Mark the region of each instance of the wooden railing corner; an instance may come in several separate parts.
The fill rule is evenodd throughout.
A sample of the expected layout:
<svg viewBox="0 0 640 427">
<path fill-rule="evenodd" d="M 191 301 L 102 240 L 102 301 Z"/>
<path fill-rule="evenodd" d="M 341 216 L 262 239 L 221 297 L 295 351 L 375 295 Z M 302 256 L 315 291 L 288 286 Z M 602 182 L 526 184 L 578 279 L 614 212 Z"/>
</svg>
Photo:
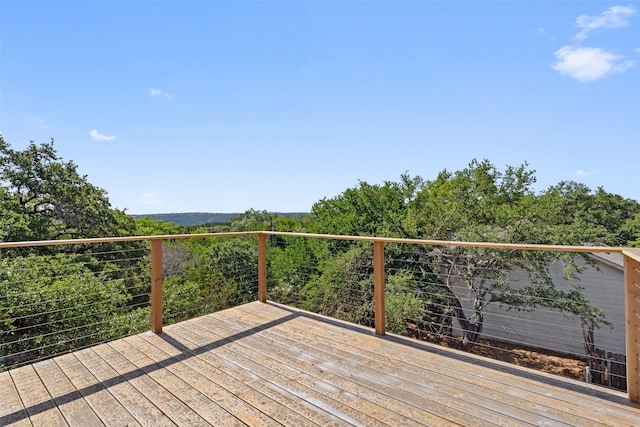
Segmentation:
<svg viewBox="0 0 640 427">
<path fill-rule="evenodd" d="M 625 297 L 626 339 L 626 344 L 627 386 L 629 400 L 633 402 L 640 403 L 640 250 L 631 250 L 623 250 L 624 261 Z"/>
</svg>

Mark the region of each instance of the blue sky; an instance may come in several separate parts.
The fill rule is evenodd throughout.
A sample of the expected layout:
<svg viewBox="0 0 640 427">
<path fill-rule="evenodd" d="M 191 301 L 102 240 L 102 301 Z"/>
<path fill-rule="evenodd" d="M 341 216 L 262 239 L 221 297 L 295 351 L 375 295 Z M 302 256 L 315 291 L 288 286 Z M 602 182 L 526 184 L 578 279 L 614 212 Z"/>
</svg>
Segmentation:
<svg viewBox="0 0 640 427">
<path fill-rule="evenodd" d="M 66 160 L 73 160 L 92 183 L 106 190 L 113 206 L 134 214 L 181 212 L 242 212 L 250 208 L 273 211 L 308 211 L 316 200 L 335 196 L 363 181 L 375 184 L 396 180 L 405 172 L 433 180 L 442 169 L 454 171 L 465 167 L 472 159 L 488 159 L 499 168 L 526 162 L 536 171 L 538 191 L 564 180 L 572 180 L 640 201 L 640 2 L 580 1 L 375 1 L 262 1 L 0 1 L 0 131 L 13 148 L 22 149 L 32 140 L 41 143 L 54 138 L 57 151 Z"/>
</svg>

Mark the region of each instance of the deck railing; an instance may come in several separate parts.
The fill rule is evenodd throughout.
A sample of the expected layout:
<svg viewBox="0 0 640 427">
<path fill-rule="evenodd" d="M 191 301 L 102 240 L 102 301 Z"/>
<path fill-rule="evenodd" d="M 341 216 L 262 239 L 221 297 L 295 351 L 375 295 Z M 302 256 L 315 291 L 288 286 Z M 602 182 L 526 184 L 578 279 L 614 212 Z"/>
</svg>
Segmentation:
<svg viewBox="0 0 640 427">
<path fill-rule="evenodd" d="M 624 259 L 625 293 L 626 342 L 627 380 L 627 386 L 629 399 L 634 402 L 640 402 L 640 251 L 636 250 L 623 250 Z"/>
<path fill-rule="evenodd" d="M 58 245 L 80 245 L 123 244 L 127 242 L 147 242 L 150 257 L 149 268 L 150 294 L 147 301 L 150 308 L 151 331 L 161 334 L 163 326 L 163 266 L 163 244 L 168 241 L 174 242 L 185 239 L 257 238 L 257 299 L 262 302 L 280 295 L 277 290 L 269 287 L 283 286 L 275 284 L 269 273 L 270 252 L 275 252 L 279 244 L 271 239 L 282 239 L 289 241 L 296 239 L 321 239 L 362 245 L 362 255 L 358 258 L 359 268 L 363 275 L 353 279 L 355 283 L 368 283 L 371 278 L 371 289 L 364 285 L 340 285 L 335 289 L 352 287 L 353 294 L 362 299 L 371 298 L 370 306 L 351 307 L 346 305 L 346 310 L 361 310 L 360 317 L 380 336 L 387 332 L 389 311 L 385 306 L 390 295 L 386 279 L 396 279 L 396 273 L 405 268 L 408 262 L 413 263 L 410 267 L 423 272 L 425 277 L 438 277 L 446 267 L 441 264 L 431 268 L 430 272 L 426 266 L 433 261 L 426 260 L 424 250 L 410 252 L 409 248 L 441 248 L 482 251 L 511 251 L 588 254 L 609 253 L 622 255 L 624 262 L 624 293 L 625 325 L 618 325 L 618 329 L 625 328 L 626 356 L 626 382 L 629 399 L 634 402 L 640 402 L 640 251 L 616 247 L 562 246 L 419 240 L 356 236 L 344 236 L 275 232 L 240 232 L 236 233 L 223 233 L 111 238 L 53 241 L 0 243 L 0 259 L 6 250 L 29 247 L 44 247 Z M 0 325 L 15 322 L 10 313 L 0 313 Z M 288 296 L 284 302 L 304 306 L 287 288 Z M 419 331 L 422 319 L 407 318 L 400 321 L 411 322 Z M 6 328 L 0 330 L 5 335 L 0 342 L 0 347 L 11 332 Z M 497 319 L 504 317 L 509 310 L 491 314 Z M 309 279 L 318 275 L 317 270 L 307 273 Z M 0 364 L 7 357 L 0 351 Z M 515 316 L 509 322 L 518 322 Z M 429 292 L 423 288 L 420 292 Z M 370 273 L 370 279 L 365 277 Z"/>
</svg>

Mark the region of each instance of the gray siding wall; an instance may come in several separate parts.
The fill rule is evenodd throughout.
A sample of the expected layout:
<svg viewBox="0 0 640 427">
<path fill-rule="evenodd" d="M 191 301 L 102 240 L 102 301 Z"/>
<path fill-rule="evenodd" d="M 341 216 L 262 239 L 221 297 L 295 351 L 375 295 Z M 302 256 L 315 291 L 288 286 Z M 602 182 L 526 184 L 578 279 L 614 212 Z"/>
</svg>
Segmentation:
<svg viewBox="0 0 640 427">
<path fill-rule="evenodd" d="M 574 315 L 561 313 L 542 308 L 529 312 L 510 310 L 497 304 L 490 304 L 485 311 L 483 337 L 504 340 L 579 355 L 585 354 L 583 333 L 579 318 Z M 579 281 L 564 280 L 561 263 L 554 263 L 549 269 L 557 289 L 570 290 L 577 286 L 583 287 L 582 292 L 592 305 L 601 309 L 605 312 L 607 320 L 612 323 L 611 327 L 605 325 L 594 331 L 595 347 L 609 352 L 625 354 L 624 280 L 622 268 L 597 261 L 596 267 L 585 265 Z M 514 287 L 523 284 L 527 279 L 525 273 L 513 272 Z M 465 289 L 458 289 L 457 293 L 466 293 Z"/>
</svg>

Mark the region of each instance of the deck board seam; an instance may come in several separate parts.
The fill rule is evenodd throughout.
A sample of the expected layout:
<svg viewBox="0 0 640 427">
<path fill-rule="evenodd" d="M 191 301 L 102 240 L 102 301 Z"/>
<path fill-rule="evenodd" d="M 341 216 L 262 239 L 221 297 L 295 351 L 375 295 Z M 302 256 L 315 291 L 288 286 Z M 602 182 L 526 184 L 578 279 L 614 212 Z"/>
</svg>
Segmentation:
<svg viewBox="0 0 640 427">
<path fill-rule="evenodd" d="M 532 372 L 531 369 L 489 359 L 484 357 L 466 353 L 451 349 L 393 334 L 388 334 L 384 337 L 373 337 L 373 331 L 362 326 L 331 318 L 327 318 L 330 323 L 322 332 L 330 333 L 334 336 L 341 336 L 335 329 L 344 328 L 360 332 L 367 336 L 366 332 L 371 331 L 369 336 L 374 344 L 384 352 L 388 353 L 387 345 L 390 337 L 392 342 L 401 341 L 407 345 L 407 350 L 417 355 L 425 352 L 439 355 L 445 351 L 452 354 L 458 354 L 462 357 L 492 364 L 510 369 L 517 370 L 522 382 L 541 389 L 540 395 L 547 396 L 549 391 L 557 391 L 558 387 L 530 377 L 530 375 L 535 375 L 565 383 L 582 387 L 581 392 L 573 389 L 563 389 L 563 394 L 570 394 L 573 398 L 590 400 L 596 404 L 602 403 L 603 397 L 595 396 L 584 392 L 587 387 L 590 392 L 609 395 L 608 406 L 618 406 L 624 411 L 637 410 L 640 415 L 640 405 L 628 402 L 624 396 L 617 392 L 603 388 L 596 387 L 586 383 L 580 383 L 571 379 L 563 378 L 541 372 Z M 316 318 L 323 320 L 326 316 L 291 307 L 282 308 L 280 304 L 269 302 L 265 306 L 287 313 L 294 312 L 300 312 L 306 314 L 298 318 L 315 329 Z M 514 375 L 498 371 L 495 367 L 477 366 L 478 370 L 492 374 L 496 373 L 512 377 Z M 257 314 L 252 310 L 246 311 L 253 303 L 237 307 L 244 313 Z M 423 359 L 415 355 L 414 359 Z"/>
<path fill-rule="evenodd" d="M 193 414 L 200 418 L 199 421 L 211 426 L 211 424 L 192 410 L 189 405 L 184 403 L 180 397 L 170 390 L 168 389 L 155 378 L 142 368 L 139 367 L 118 349 L 113 346 L 115 342 L 110 342 L 105 345 L 110 348 L 119 355 L 119 357 L 125 360 L 125 362 L 134 366 L 136 371 L 140 371 L 145 373 L 136 378 L 147 379 L 155 383 L 158 389 L 166 393 L 174 398 L 175 402 L 179 402 L 178 406 L 183 406 L 188 409 L 188 414 Z M 179 412 L 171 415 L 161 408 L 158 408 L 175 423 L 178 425 L 185 424 L 179 420 Z M 141 391 L 144 395 L 144 391 L 139 389 L 140 393 Z"/>
<path fill-rule="evenodd" d="M 295 378 L 291 378 L 280 372 L 271 368 L 271 367 L 259 365 L 259 367 L 270 374 L 265 373 L 259 374 L 254 371 L 250 372 L 261 377 L 264 382 L 275 384 L 273 385 L 281 389 L 283 387 L 273 382 L 274 378 L 285 377 L 291 380 L 295 380 Z M 230 350 L 232 354 L 227 356 L 221 355 L 223 357 L 231 363 L 235 364 L 241 368 L 247 370 L 242 365 L 238 365 L 238 362 L 231 356 L 239 357 L 248 361 L 252 359 L 248 356 L 243 354 L 234 348 Z M 370 417 L 366 413 L 353 406 L 335 399 L 330 396 L 325 396 L 325 398 L 346 407 L 350 408 L 351 411 L 359 412 L 363 416 Z M 205 329 L 203 329 L 196 325 L 197 329 L 201 329 L 207 333 L 217 336 L 221 336 Z M 296 392 L 289 390 L 289 393 L 291 393 L 298 398 L 301 398 L 300 392 Z M 314 390 L 307 385 L 298 383 L 299 386 L 312 391 Z M 353 395 L 350 393 L 346 393 L 344 394 Z M 300 373 L 297 369 L 294 371 Z M 302 373 L 303 376 L 308 374 Z M 205 337 L 205 340 L 210 339 Z M 282 363 L 282 360 L 277 361 Z"/>
<path fill-rule="evenodd" d="M 174 372 L 170 370 L 161 362 L 156 361 L 147 354 L 137 347 L 129 342 L 132 337 L 128 337 L 117 341 L 123 345 L 127 345 L 128 349 L 116 349 L 139 369 L 140 369 L 154 379 L 162 387 L 174 396 L 194 413 L 213 425 L 217 425 L 220 420 L 209 420 L 206 415 L 199 411 L 200 405 L 195 409 L 192 403 L 184 396 L 178 395 L 178 390 L 181 383 L 191 390 L 195 391 L 196 397 L 191 397 L 204 399 L 208 402 L 207 409 L 211 409 L 210 404 L 216 407 L 224 413 L 220 415 L 224 421 L 224 415 L 235 418 L 233 414 L 219 404 L 201 391 L 194 387 Z M 140 360 L 132 360 L 131 356 L 131 352 L 141 355 L 146 359 L 150 360 L 155 368 L 151 369 Z M 172 365 L 180 362 L 176 360 L 170 364 Z M 173 383 L 177 380 L 180 383 Z M 167 378 L 162 378 L 165 374 Z M 170 356 L 169 359 L 175 359 Z"/>
<path fill-rule="evenodd" d="M 105 384 L 106 388 L 113 397 L 138 421 L 139 415 L 133 408 L 130 401 L 126 400 L 124 397 L 126 389 L 130 389 L 134 391 L 137 398 L 145 403 L 149 409 L 154 410 L 168 421 L 171 425 L 176 426 L 176 424 L 152 401 L 142 392 L 131 383 L 130 380 L 116 370 L 104 359 L 100 353 L 96 352 L 92 347 L 82 352 L 73 353 L 76 357 L 88 370 L 94 374 L 101 384 Z M 96 361 L 96 358 L 100 360 L 102 364 L 108 366 L 108 370 L 113 373 L 109 378 L 101 379 L 96 373 L 96 369 L 89 364 L 89 360 Z M 122 386 L 125 390 L 115 390 L 117 386 Z M 93 353 L 92 357 L 86 356 Z"/>
<path fill-rule="evenodd" d="M 73 420 L 78 414 L 73 408 L 79 406 L 85 410 L 89 410 L 91 415 L 84 415 L 84 410 L 82 417 L 86 416 L 93 417 L 103 425 L 104 424 L 98 415 L 83 397 L 80 392 L 70 379 L 57 363 L 55 358 L 33 364 L 35 369 L 42 382 L 49 392 L 54 402 L 69 425 L 78 425 Z M 66 381 L 67 385 L 71 387 L 71 391 L 63 391 L 61 395 L 57 394 L 58 392 L 51 389 L 57 385 L 62 386 L 63 379 L 52 374 L 48 375 L 53 377 L 53 384 L 47 384 L 51 382 L 43 377 L 47 369 L 57 371 Z M 88 420 L 83 420 L 81 424 L 85 424 Z M 68 405 L 72 407 L 69 410 L 67 407 Z M 93 420 L 90 422 L 93 424 Z"/>
<path fill-rule="evenodd" d="M 272 355 L 268 353 L 264 356 L 278 363 L 282 363 L 285 362 L 281 359 L 276 359 L 272 357 Z M 372 392 L 377 392 L 377 390 L 371 388 L 359 383 L 352 383 L 362 388 L 370 390 Z M 406 417 L 406 415 L 402 414 L 397 411 L 386 409 L 396 414 L 396 416 Z M 317 380 L 323 381 L 323 379 L 312 374 L 306 372 L 305 375 L 309 375 L 313 377 Z M 215 332 L 207 330 L 201 326 L 195 325 L 199 328 L 206 331 L 211 334 L 215 334 Z M 297 368 L 289 365 L 291 370 L 298 372 L 302 372 Z M 442 416 L 438 414 L 431 412 L 431 415 L 435 417 L 442 418 Z M 249 349 L 253 347 L 240 343 L 237 344 Z M 386 408 L 378 403 L 374 403 L 382 409 Z M 343 377 L 345 381 L 350 381 L 352 382 L 349 378 Z M 332 384 L 336 387 L 340 388 L 339 384 Z M 404 403 L 399 400 L 394 398 L 398 403 Z M 425 411 L 425 408 L 416 408 L 420 410 Z M 346 389 L 345 392 L 349 392 Z M 353 394 L 350 391 L 349 394 Z M 359 408 L 353 408 L 357 410 Z"/>
<path fill-rule="evenodd" d="M 203 354 L 190 350 L 181 350 L 187 351 L 189 355 L 184 358 L 183 362 L 188 368 L 201 375 L 205 376 L 208 380 L 217 384 L 229 393 L 234 395 L 242 400 L 246 405 L 250 406 L 259 411 L 251 402 L 247 401 L 240 397 L 231 389 L 229 384 L 218 381 L 206 375 L 197 367 L 189 363 L 194 357 L 214 370 L 219 371 L 222 375 L 229 376 L 246 388 L 252 390 L 255 394 L 263 396 L 266 399 L 274 402 L 281 406 L 286 408 L 283 402 L 276 400 L 273 396 L 266 394 L 262 391 L 254 387 L 255 384 L 246 384 L 246 378 L 239 378 L 228 372 L 222 371 L 220 367 L 216 366 L 209 358 L 203 358 Z M 299 398 L 287 390 L 281 388 L 274 384 L 271 390 L 276 386 L 281 394 L 291 395 L 294 398 Z M 158 346 L 154 339 L 153 343 L 148 336 L 139 335 L 139 338 L 144 339 L 152 345 Z M 299 415 L 306 418 L 315 425 L 326 425 L 320 424 L 306 417 L 302 412 L 296 411 Z M 217 359 L 226 360 L 218 354 L 214 355 Z M 186 337 L 181 337 L 191 342 L 195 345 L 198 345 Z M 270 417 L 266 412 L 260 412 L 267 417 Z M 162 337 L 165 337 L 170 334 L 165 333 Z M 253 376 L 258 377 L 255 373 L 251 373 Z M 167 351 L 160 348 L 160 351 Z M 327 412 L 327 416 L 332 415 Z M 242 369 L 240 366 L 238 370 Z M 168 343 L 166 345 L 172 345 Z"/>
<path fill-rule="evenodd" d="M 272 384 L 273 386 L 290 394 L 296 398 L 300 399 L 300 396 L 290 390 L 283 389 L 281 386 L 273 382 L 273 377 L 269 378 L 264 376 L 252 371 L 253 374 L 257 376 L 266 383 Z M 239 365 L 235 360 L 227 356 L 216 354 L 218 358 L 219 357 L 223 358 L 229 363 L 236 365 L 241 370 L 247 370 L 243 366 Z M 193 341 L 186 335 L 182 335 L 183 338 L 187 339 L 196 345 L 199 345 Z M 190 329 L 189 332 L 194 333 L 194 331 Z M 352 409 L 357 411 L 357 408 L 352 408 Z M 234 354 L 238 351 L 233 350 Z M 341 421 L 345 422 L 344 417 Z M 202 339 L 208 340 L 208 338 L 204 338 Z M 324 410 L 318 407 L 319 410 Z M 181 325 L 180 328 L 184 328 Z M 246 356 L 242 356 L 240 353 L 240 356 L 244 357 Z M 263 369 L 268 369 L 267 367 Z"/>
<path fill-rule="evenodd" d="M 201 376 L 231 396 L 243 401 L 246 406 L 254 409 L 273 421 L 281 424 L 265 413 L 261 411 L 249 402 L 236 395 L 233 391 L 229 389 L 227 385 L 215 380 L 201 372 L 194 367 L 187 363 L 191 357 L 199 357 L 194 354 L 191 356 L 182 357 L 182 354 L 173 356 L 165 350 L 157 346 L 157 344 L 151 341 L 143 335 L 139 334 L 131 338 L 137 338 L 143 340 L 152 346 L 156 347 L 157 350 L 167 355 L 169 359 L 179 359 L 178 364 L 168 364 L 168 362 L 157 362 L 160 363 L 166 363 L 165 369 L 170 369 L 178 365 L 182 365 L 196 374 Z M 229 413 L 237 417 L 232 412 L 225 408 Z M 254 389 L 255 393 L 263 394 Z M 219 369 L 214 366 L 209 365 L 214 369 Z M 175 375 L 180 376 L 177 372 L 174 372 Z M 208 398 L 215 401 L 212 396 Z"/>
<path fill-rule="evenodd" d="M 179 364 L 191 371 L 196 375 L 202 376 L 204 378 L 209 382 L 216 385 L 219 389 L 228 394 L 228 396 L 242 401 L 246 407 L 251 408 L 265 417 L 273 421 L 274 423 L 281 424 L 277 421 L 248 401 L 240 397 L 231 389 L 229 384 L 227 384 L 222 381 L 213 378 L 192 365 L 191 361 L 193 357 L 198 358 L 200 357 L 194 353 L 189 356 L 181 358 Z M 173 356 L 165 350 L 158 346 L 156 342 L 152 342 L 148 337 L 142 334 L 140 334 L 134 337 L 136 337 L 145 341 L 150 345 L 155 346 L 158 350 L 165 353 L 171 358 L 176 358 L 183 355 Z M 259 391 L 248 386 L 246 386 L 257 394 L 262 395 L 267 399 L 270 398 Z M 223 371 L 213 365 L 209 364 L 212 369 L 219 371 L 223 375 L 229 375 Z M 165 368 L 170 369 L 175 365 L 169 365 Z M 208 363 L 204 361 L 201 363 Z"/>
<path fill-rule="evenodd" d="M 575 412 L 569 412 L 565 410 L 561 411 L 572 417 L 576 417 L 584 419 L 587 423 L 590 419 L 581 414 Z M 559 408 L 553 406 L 553 402 L 549 402 L 551 403 L 543 406 L 554 412 Z M 242 310 L 246 315 L 250 314 L 251 315 L 261 317 L 255 311 L 251 310 Z M 349 341 L 345 347 L 344 346 L 345 351 L 350 351 L 348 346 L 353 346 L 360 343 L 356 343 L 353 341 Z M 614 411 L 604 411 L 602 415 L 613 416 L 617 416 L 617 413 Z M 328 332 L 328 328 L 324 328 L 319 329 L 320 331 L 316 336 L 320 337 L 324 334 Z M 395 358 L 396 356 L 387 352 L 384 355 L 384 357 L 391 357 Z M 297 325 L 292 321 L 291 328 L 297 328 Z M 512 384 L 503 383 L 504 386 L 508 387 L 512 387 Z M 623 414 L 624 421 L 629 421 L 629 418 Z M 270 318 L 263 313 L 262 313 L 262 318 Z M 424 369 L 424 366 L 416 365 L 417 368 Z M 366 349 L 360 348 L 359 351 L 363 352 L 368 350 Z M 542 396 L 547 400 L 548 400 L 548 396 Z M 298 318 L 307 321 L 304 317 Z M 524 389 L 525 392 L 531 392 L 527 389 Z M 304 330 L 304 333 L 310 332 L 308 330 Z M 439 372 L 443 375 L 449 375 L 445 373 Z M 470 383 L 471 386 L 475 386 L 476 384 Z M 533 414 L 537 414 L 537 412 L 531 411 Z M 461 381 L 466 381 L 463 377 Z M 313 324 L 314 329 L 317 325 Z M 276 332 L 277 328 L 272 331 Z M 401 362 L 406 364 L 406 361 Z M 334 340 L 328 339 L 333 342 Z M 552 419 L 557 417 L 553 416 Z M 427 369 L 431 369 L 428 366 Z M 513 395 L 509 397 L 514 397 Z"/>
<path fill-rule="evenodd" d="M 423 343 L 409 338 L 393 334 L 383 337 L 374 336 L 372 330 L 370 334 L 362 334 L 385 355 L 397 356 L 397 354 L 389 351 L 387 338 L 391 337 L 394 343 L 397 340 L 406 341 L 407 351 L 412 353 L 411 358 L 422 361 L 424 353 L 433 354 L 428 350 L 433 350 L 438 357 L 444 351 L 458 355 L 458 351 L 427 343 Z M 525 375 L 521 381 L 541 390 L 539 394 L 547 396 L 549 391 L 558 391 L 558 387 L 526 376 L 530 373 L 531 369 L 493 360 L 479 356 L 462 353 L 460 357 L 470 357 L 515 370 Z M 617 407 L 624 411 L 637 412 L 640 416 L 640 405 L 625 401 L 620 402 L 621 394 L 604 388 L 601 390 L 588 384 L 576 383 L 581 387 L 588 387 L 589 391 L 593 391 L 600 394 L 607 394 L 611 400 L 607 401 L 607 407 Z M 324 318 L 324 316 L 298 309 L 287 307 L 286 312 L 294 311 L 306 314 L 299 316 L 298 320 L 307 324 L 314 329 L 318 329 L 315 317 Z M 602 404 L 603 397 L 586 394 L 575 390 L 562 388 L 563 395 L 568 394 L 573 398 L 590 400 L 595 404 Z M 514 374 L 502 372 L 493 367 L 477 366 L 478 370 L 491 375 L 497 374 L 502 377 L 511 378 Z M 331 324 L 321 327 L 322 334 L 327 333 L 340 338 L 344 335 L 336 331 L 340 328 Z M 533 375 L 541 375 L 559 382 L 566 382 L 572 385 L 576 381 L 534 371 Z M 247 310 L 252 303 L 237 307 L 239 311 L 256 316 L 258 312 L 264 314 L 265 310 Z M 347 322 L 330 319 L 331 323 L 346 324 L 345 327 L 352 331 L 351 325 Z M 269 302 L 262 306 L 275 307 L 280 312 L 279 304 Z M 357 325 L 354 330 L 365 332 L 363 327 Z M 554 399 L 559 398 L 554 395 Z"/>
<path fill-rule="evenodd" d="M 0 418 L 0 420 L 5 420 L 17 423 L 22 421 L 26 421 L 29 425 L 33 425 L 26 409 L 25 403 L 20 392 L 19 391 L 9 371 L 7 371 L 0 374 L 6 377 L 12 388 L 13 389 L 8 392 L 13 395 L 15 399 L 16 397 L 20 407 L 20 408 L 4 414 Z"/>
<path fill-rule="evenodd" d="M 56 403 L 35 369 L 34 370 L 33 365 L 26 365 L 17 369 L 26 369 L 32 372 L 32 375 L 36 376 L 39 382 L 39 386 L 40 391 L 44 390 L 48 396 L 48 398 L 34 405 L 33 405 L 28 402 L 24 402 L 25 409 L 29 417 L 31 423 L 33 424 L 34 422 L 33 418 L 44 416 L 48 411 L 54 410 L 53 413 L 59 416 L 66 425 L 69 425 L 58 407 Z M 22 394 L 21 389 L 18 383 L 14 382 L 18 393 Z M 18 370 L 12 370 L 11 372 L 12 376 Z M 40 406 L 43 409 L 38 410 Z"/>
<path fill-rule="evenodd" d="M 478 405 L 475 405 L 475 410 L 483 412 L 487 414 L 484 418 L 484 422 L 489 422 L 494 421 L 494 417 L 490 414 L 501 414 L 501 416 L 512 421 L 505 421 L 505 425 L 513 425 L 518 419 L 511 416 L 507 413 L 488 409 Z M 411 390 L 400 388 L 393 384 L 386 384 L 388 387 L 392 387 L 405 393 L 410 393 L 415 396 L 414 400 L 422 398 L 422 394 L 417 393 Z M 294 340 L 294 342 L 284 342 L 280 344 L 287 348 L 292 348 L 300 345 L 299 340 Z M 469 410 L 457 409 L 462 413 L 466 413 L 468 418 L 474 418 L 480 415 Z M 402 402 L 410 406 L 422 409 L 417 403 L 411 402 L 404 399 Z M 445 397 L 455 398 L 447 393 L 442 393 L 438 390 L 432 389 L 434 393 L 442 395 L 444 399 Z M 444 403 L 430 398 L 431 401 L 438 406 L 442 406 Z M 287 340 L 286 336 L 289 331 L 282 331 L 282 339 Z M 297 348 L 297 349 L 301 354 L 305 354 L 305 349 Z M 415 383 L 417 387 L 425 387 L 424 384 Z M 376 378 L 368 376 L 375 384 Z M 539 416 L 536 414 L 532 413 L 532 416 Z M 342 377 L 346 378 L 346 372 Z M 272 332 L 275 333 L 275 328 Z M 268 333 L 266 330 L 264 333 Z M 403 381 L 407 381 L 405 378 Z M 437 414 L 441 416 L 443 414 Z M 479 420 L 483 418 L 478 418 Z"/>
<path fill-rule="evenodd" d="M 104 383 L 97 378 L 92 371 L 82 363 L 75 353 L 72 353 L 65 356 L 57 357 L 54 360 L 59 367 L 65 374 L 83 398 L 105 425 L 108 425 L 105 418 L 102 414 L 102 409 L 98 406 L 93 397 L 101 391 L 105 392 L 115 402 L 119 405 L 119 409 L 125 412 L 130 419 L 129 423 L 132 421 L 138 425 L 141 425 L 136 419 L 134 415 L 120 402 L 118 400 L 104 384 Z M 76 363 L 84 368 L 84 369 L 91 378 L 92 385 L 79 387 L 76 381 L 70 377 L 68 371 L 73 368 L 69 365 Z M 63 358 L 67 356 L 74 360 L 70 362 L 63 362 Z M 87 389 L 99 389 L 90 393 Z"/>
<path fill-rule="evenodd" d="M 458 375 L 462 381 L 470 381 L 464 377 L 470 376 L 481 381 L 488 381 L 506 387 L 523 392 L 537 394 L 538 398 L 544 401 L 552 400 L 547 406 L 556 408 L 555 402 L 561 402 L 573 407 L 573 403 L 570 399 L 579 399 L 592 402 L 595 405 L 589 410 L 595 413 L 599 413 L 606 416 L 621 416 L 627 419 L 630 412 L 636 412 L 640 417 L 640 412 L 633 407 L 625 406 L 619 407 L 617 402 L 606 401 L 606 405 L 603 405 L 603 400 L 594 396 L 582 395 L 576 391 L 560 389 L 551 385 L 534 381 L 523 381 L 520 376 L 516 382 L 509 381 L 513 378 L 513 373 L 505 373 L 482 367 L 477 367 L 477 370 L 470 371 L 466 371 L 464 376 Z M 384 357 L 388 357 L 408 363 L 405 359 L 398 359 L 397 354 L 391 354 L 381 344 L 378 348 L 385 353 L 381 353 Z M 424 363 L 418 362 L 424 358 L 413 354 L 410 356 L 415 362 L 410 362 L 424 367 Z M 574 412 L 568 412 L 576 416 L 584 416 Z M 310 327 L 314 328 L 316 327 L 309 322 Z"/>
<path fill-rule="evenodd" d="M 431 392 L 429 400 L 439 405 L 445 404 L 439 400 L 456 399 L 454 394 L 442 392 L 436 387 L 430 383 L 426 384 L 421 382 L 417 382 L 407 378 L 407 374 L 404 378 L 393 373 L 392 375 L 402 381 L 400 384 L 386 383 L 387 386 L 395 388 L 406 393 L 410 393 L 420 399 L 424 394 L 415 389 Z M 491 414 L 498 414 L 512 421 L 505 422 L 510 425 L 519 420 L 503 410 L 492 408 L 490 409 L 480 404 L 469 403 L 473 408 L 457 408 L 461 413 L 466 414 L 470 417 L 478 417 L 482 418 L 486 421 L 492 421 L 495 417 Z M 298 346 L 306 346 L 306 344 L 301 344 L 298 338 L 294 340 L 289 340 L 287 336 L 290 331 L 282 331 L 281 339 L 283 339 L 282 345 L 288 347 L 293 347 L 297 346 L 299 351 L 304 355 L 305 349 Z M 335 354 L 330 350 L 326 350 L 325 353 L 330 354 L 334 357 L 341 357 L 341 354 Z M 404 400 L 405 403 L 412 406 L 416 406 L 416 403 Z M 347 353 L 356 357 L 364 355 L 364 351 L 359 354 Z M 369 375 L 365 374 L 370 380 L 375 382 L 376 378 Z M 532 417 L 540 417 L 540 415 L 534 412 L 530 412 Z M 376 359 L 372 357 L 368 359 L 373 363 L 378 363 Z M 442 396 L 442 398 L 434 400 L 434 394 Z M 486 413 L 486 416 L 481 417 L 478 412 Z M 358 362 L 359 366 L 367 366 L 367 364 Z M 278 334 L 280 332 L 273 329 L 272 333 Z M 355 370 L 359 372 L 362 368 L 356 368 Z M 409 382 L 413 386 L 406 386 Z M 494 401 L 501 403 L 498 399 Z M 516 409 L 515 407 L 509 406 L 510 408 Z M 405 370 L 405 373 L 410 373 Z"/>
</svg>

